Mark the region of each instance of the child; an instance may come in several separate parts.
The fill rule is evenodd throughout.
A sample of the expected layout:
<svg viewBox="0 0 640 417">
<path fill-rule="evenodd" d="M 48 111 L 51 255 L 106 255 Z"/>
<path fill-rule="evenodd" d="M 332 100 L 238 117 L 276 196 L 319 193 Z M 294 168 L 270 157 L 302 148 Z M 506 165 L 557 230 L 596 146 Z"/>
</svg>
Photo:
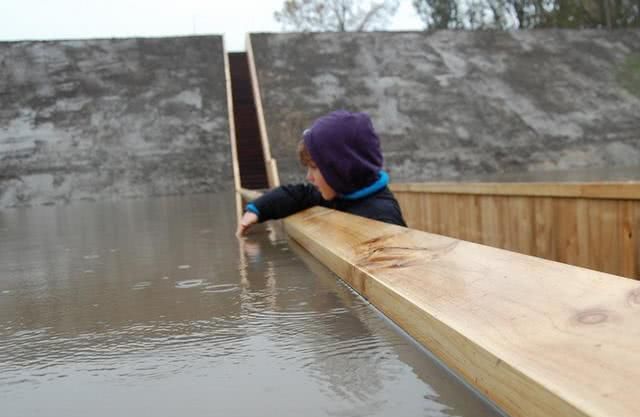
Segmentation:
<svg viewBox="0 0 640 417">
<path fill-rule="evenodd" d="M 355 113 L 339 110 L 319 118 L 303 134 L 303 139 L 298 146 L 298 153 L 301 163 L 307 167 L 307 180 L 312 184 L 299 184 L 277 187 L 248 204 L 237 230 L 237 236 L 244 235 L 253 224 L 272 219 L 279 219 L 313 206 L 318 205 L 381 221 L 406 227 L 400 208 L 394 196 L 387 186 L 388 174 L 382 170 L 383 160 L 379 139 L 375 132 L 369 116 L 364 113 Z"/>
</svg>

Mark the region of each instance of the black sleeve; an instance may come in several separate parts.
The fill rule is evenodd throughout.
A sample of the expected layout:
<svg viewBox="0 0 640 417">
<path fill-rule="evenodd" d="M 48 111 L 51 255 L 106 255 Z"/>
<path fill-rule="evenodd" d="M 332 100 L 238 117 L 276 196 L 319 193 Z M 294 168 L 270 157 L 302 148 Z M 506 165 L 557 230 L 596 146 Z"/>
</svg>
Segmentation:
<svg viewBox="0 0 640 417">
<path fill-rule="evenodd" d="M 273 219 L 279 219 L 290 215 L 316 205 L 327 205 L 327 202 L 323 199 L 319 191 L 312 184 L 297 184 L 281 186 L 269 191 L 250 203 L 258 210 L 258 217 L 260 222 Z"/>
</svg>

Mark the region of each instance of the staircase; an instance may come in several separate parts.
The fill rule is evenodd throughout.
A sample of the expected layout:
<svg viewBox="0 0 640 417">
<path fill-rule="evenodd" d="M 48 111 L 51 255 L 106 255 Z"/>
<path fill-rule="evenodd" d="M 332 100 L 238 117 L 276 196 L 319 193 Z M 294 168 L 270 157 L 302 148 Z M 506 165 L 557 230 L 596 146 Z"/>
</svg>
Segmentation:
<svg viewBox="0 0 640 417">
<path fill-rule="evenodd" d="M 262 189 L 269 188 L 263 149 L 261 141 L 255 102 L 252 88 L 247 55 L 245 52 L 229 52 L 228 57 L 231 82 L 231 87 L 235 128 L 236 144 L 241 187 L 247 189 Z"/>
</svg>

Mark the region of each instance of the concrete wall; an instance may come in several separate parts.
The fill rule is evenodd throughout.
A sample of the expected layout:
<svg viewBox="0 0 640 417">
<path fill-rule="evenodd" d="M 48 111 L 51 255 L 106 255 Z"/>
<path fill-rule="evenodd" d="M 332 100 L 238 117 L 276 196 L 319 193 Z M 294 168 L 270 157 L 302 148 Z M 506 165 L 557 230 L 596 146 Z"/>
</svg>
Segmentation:
<svg viewBox="0 0 640 417">
<path fill-rule="evenodd" d="M 80 199 L 97 199 L 208 192 L 232 188 L 232 178 L 222 38 L 217 36 L 171 38 L 0 43 L 0 207 L 27 205 L 54 204 Z"/>
<path fill-rule="evenodd" d="M 621 169 L 625 176 L 640 179 L 640 31 L 584 31 L 538 30 L 505 32 L 469 31 L 290 34 L 252 34 L 250 38 L 259 80 L 270 143 L 284 182 L 302 179 L 301 170 L 295 158 L 295 146 L 303 130 L 315 118 L 333 109 L 344 108 L 369 112 L 381 136 L 387 165 L 394 181 L 426 181 L 436 179 L 474 178 L 498 174 L 513 178 L 526 172 L 544 178 L 540 173 L 562 171 L 579 173 L 570 179 L 604 179 Z"/>
</svg>

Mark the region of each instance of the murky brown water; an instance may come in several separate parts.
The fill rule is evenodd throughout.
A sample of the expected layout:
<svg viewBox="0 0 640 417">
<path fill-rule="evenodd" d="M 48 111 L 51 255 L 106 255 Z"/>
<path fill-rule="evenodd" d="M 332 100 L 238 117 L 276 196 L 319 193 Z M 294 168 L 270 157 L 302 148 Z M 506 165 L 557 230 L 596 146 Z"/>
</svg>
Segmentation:
<svg viewBox="0 0 640 417">
<path fill-rule="evenodd" d="M 229 195 L 120 201 L 116 203 L 78 203 L 65 207 L 41 207 L 0 212 L 0 414 L 4 417 L 49 416 L 361 416 L 494 416 L 498 413 L 460 383 L 415 344 L 297 245 L 287 241 L 277 227 L 260 231 L 242 246 L 234 237 L 235 213 Z"/>
</svg>

